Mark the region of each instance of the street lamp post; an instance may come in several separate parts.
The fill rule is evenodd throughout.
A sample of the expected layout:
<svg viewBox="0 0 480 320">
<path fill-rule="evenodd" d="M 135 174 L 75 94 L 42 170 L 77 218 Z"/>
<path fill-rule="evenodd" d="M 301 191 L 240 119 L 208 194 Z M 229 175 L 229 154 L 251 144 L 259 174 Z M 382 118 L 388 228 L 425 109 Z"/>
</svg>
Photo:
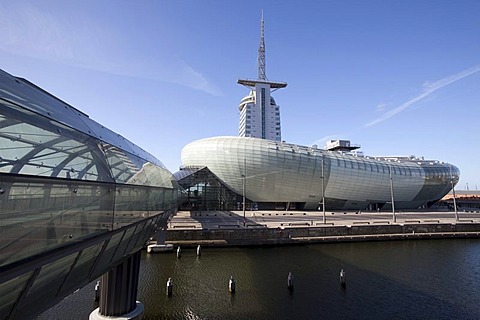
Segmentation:
<svg viewBox="0 0 480 320">
<path fill-rule="evenodd" d="M 394 202 L 394 198 L 393 183 L 393 179 L 391 170 L 391 166 L 390 164 L 388 165 L 389 169 L 390 185 L 391 197 L 392 209 L 393 219 L 394 224 L 396 221 L 395 209 Z"/>
<path fill-rule="evenodd" d="M 322 182 L 322 201 L 323 219 L 323 224 L 326 224 L 326 220 L 325 205 L 325 196 L 324 179 L 324 156 L 322 153 L 322 170 L 321 174 Z"/>
<path fill-rule="evenodd" d="M 449 166 L 450 170 L 450 178 L 452 189 L 453 201 L 455 216 L 455 220 L 458 221 L 459 221 L 458 212 L 456 202 L 456 198 L 454 186 L 453 177 L 451 167 L 451 165 Z"/>
<path fill-rule="evenodd" d="M 244 158 L 244 174 L 242 175 L 242 179 L 243 197 L 243 224 L 244 228 L 246 224 L 246 213 L 245 215 L 246 207 L 246 200 L 245 196 L 246 190 L 246 158 Z"/>
</svg>

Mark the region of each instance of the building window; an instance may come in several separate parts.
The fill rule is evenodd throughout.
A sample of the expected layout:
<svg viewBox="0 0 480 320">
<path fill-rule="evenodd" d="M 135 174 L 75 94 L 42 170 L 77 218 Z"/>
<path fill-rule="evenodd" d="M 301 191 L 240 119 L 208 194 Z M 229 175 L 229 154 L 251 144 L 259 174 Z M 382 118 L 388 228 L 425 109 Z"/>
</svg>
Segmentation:
<svg viewBox="0 0 480 320">
<path fill-rule="evenodd" d="M 265 98 L 266 92 L 265 88 L 261 88 L 261 111 L 262 129 L 262 139 L 264 139 L 266 138 L 265 131 L 266 124 L 265 117 L 266 110 L 265 109 Z"/>
</svg>

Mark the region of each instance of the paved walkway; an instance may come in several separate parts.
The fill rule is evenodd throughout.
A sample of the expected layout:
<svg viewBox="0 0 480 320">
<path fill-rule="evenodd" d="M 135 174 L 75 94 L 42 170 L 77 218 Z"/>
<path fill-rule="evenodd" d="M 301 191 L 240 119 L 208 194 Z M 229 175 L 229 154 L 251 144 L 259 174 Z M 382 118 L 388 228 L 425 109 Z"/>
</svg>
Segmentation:
<svg viewBox="0 0 480 320">
<path fill-rule="evenodd" d="M 168 228 L 176 230 L 201 229 L 262 228 L 315 227 L 332 225 L 337 226 L 397 224 L 450 223 L 454 224 L 463 223 L 480 223 L 480 211 L 474 212 L 459 212 L 457 221 L 454 212 L 425 212 L 421 211 L 399 212 L 395 213 L 395 223 L 392 212 L 382 212 L 378 213 L 369 211 L 365 212 L 327 211 L 324 218 L 323 212 L 315 211 L 246 211 L 244 216 L 242 211 L 180 211 L 169 221 Z"/>
</svg>

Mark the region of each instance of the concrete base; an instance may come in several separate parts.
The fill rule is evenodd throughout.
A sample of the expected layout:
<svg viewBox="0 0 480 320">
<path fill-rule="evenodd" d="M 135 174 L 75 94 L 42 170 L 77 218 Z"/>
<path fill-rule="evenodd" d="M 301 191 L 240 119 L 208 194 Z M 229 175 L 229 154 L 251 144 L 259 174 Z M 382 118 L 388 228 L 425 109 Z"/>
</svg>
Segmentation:
<svg viewBox="0 0 480 320">
<path fill-rule="evenodd" d="M 143 316 L 144 311 L 144 307 L 142 303 L 138 301 L 136 303 L 136 308 L 131 312 L 130 313 L 118 316 L 104 316 L 99 314 L 99 308 L 95 309 L 89 316 L 89 320 L 141 320 Z"/>
<path fill-rule="evenodd" d="M 167 231 L 167 242 L 184 247 L 209 246 L 248 246 L 271 245 L 301 244 L 335 242 L 362 241 L 402 240 L 415 239 L 456 238 L 480 238 L 480 221 L 474 220 L 461 220 L 455 223 L 449 222 L 445 219 L 429 220 L 405 220 L 400 222 L 380 224 L 375 221 L 358 219 L 354 221 L 348 221 L 349 225 L 332 225 L 319 222 L 316 226 L 300 227 L 290 225 L 279 228 L 269 227 L 245 228 L 226 228 L 187 230 L 175 229 Z"/>
</svg>

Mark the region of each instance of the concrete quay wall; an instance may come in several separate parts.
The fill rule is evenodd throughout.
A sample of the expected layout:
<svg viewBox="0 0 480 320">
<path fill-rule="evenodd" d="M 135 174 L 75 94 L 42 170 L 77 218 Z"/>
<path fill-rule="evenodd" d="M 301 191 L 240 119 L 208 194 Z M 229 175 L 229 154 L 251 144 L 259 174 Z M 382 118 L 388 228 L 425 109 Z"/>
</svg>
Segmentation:
<svg viewBox="0 0 480 320">
<path fill-rule="evenodd" d="M 265 227 L 243 228 L 230 228 L 186 230 L 167 230 L 166 243 L 184 246 L 195 246 L 199 244 L 203 246 L 242 246 L 265 245 L 298 244 L 330 242 L 395 240 L 410 239 L 453 238 L 480 238 L 480 223 L 458 223 L 426 223 L 371 225 L 353 225 L 335 226 L 331 225 L 311 227 L 293 227 L 269 228 Z"/>
</svg>

